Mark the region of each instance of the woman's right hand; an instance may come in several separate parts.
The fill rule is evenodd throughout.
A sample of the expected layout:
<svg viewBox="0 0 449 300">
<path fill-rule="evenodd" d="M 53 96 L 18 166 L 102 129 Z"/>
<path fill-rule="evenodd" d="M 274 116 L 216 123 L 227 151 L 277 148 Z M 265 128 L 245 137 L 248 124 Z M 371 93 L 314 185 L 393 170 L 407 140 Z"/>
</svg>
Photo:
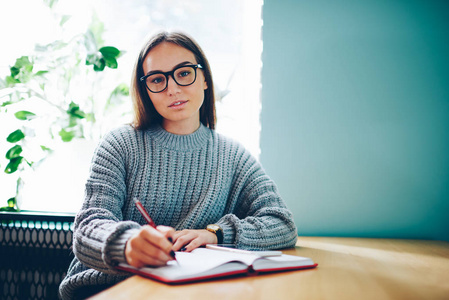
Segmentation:
<svg viewBox="0 0 449 300">
<path fill-rule="evenodd" d="M 165 226 L 158 226 L 156 229 L 148 225 L 142 226 L 141 230 L 129 239 L 126 244 L 125 251 L 125 257 L 128 264 L 137 268 L 148 266 L 159 266 L 166 265 L 167 262 L 175 258 L 172 248 L 173 234 L 175 231 L 173 228 Z"/>
</svg>

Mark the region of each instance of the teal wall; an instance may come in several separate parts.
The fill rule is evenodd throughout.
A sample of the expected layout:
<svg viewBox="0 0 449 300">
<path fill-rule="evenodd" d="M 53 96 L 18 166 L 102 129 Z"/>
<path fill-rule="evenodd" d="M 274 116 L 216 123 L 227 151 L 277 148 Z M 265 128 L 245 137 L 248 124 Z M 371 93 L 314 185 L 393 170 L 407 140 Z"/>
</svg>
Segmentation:
<svg viewBox="0 0 449 300">
<path fill-rule="evenodd" d="M 330 1 L 309 1 L 265 0 L 263 11 L 263 40 L 261 161 L 268 173 L 277 183 L 282 195 L 293 212 L 300 235 L 347 236 L 436 239 L 449 241 L 449 1 L 422 0 Z"/>
</svg>

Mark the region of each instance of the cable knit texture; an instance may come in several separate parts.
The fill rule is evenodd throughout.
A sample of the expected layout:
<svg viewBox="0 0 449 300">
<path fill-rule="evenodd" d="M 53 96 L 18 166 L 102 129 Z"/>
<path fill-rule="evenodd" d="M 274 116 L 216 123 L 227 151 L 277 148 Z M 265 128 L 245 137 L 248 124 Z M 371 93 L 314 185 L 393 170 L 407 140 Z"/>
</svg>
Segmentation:
<svg viewBox="0 0 449 300">
<path fill-rule="evenodd" d="M 126 242 L 146 222 L 134 205 L 133 198 L 138 197 L 157 225 L 173 226 L 176 230 L 187 229 L 203 229 L 209 224 L 217 223 L 223 228 L 225 244 L 235 243 L 237 247 L 245 249 L 277 249 L 295 246 L 297 232 L 292 215 L 281 198 L 274 183 L 266 174 L 254 157 L 238 143 L 202 125 L 197 131 L 189 135 L 177 135 L 169 133 L 158 125 L 145 131 L 139 131 L 128 125 L 116 129 L 107 134 L 97 148 L 93 157 L 90 175 L 86 184 L 85 201 L 75 220 L 73 248 L 76 257 L 70 266 L 67 275 L 60 286 L 60 296 L 64 299 L 72 298 L 75 290 L 81 286 L 117 283 L 130 275 L 113 269 L 116 263 L 125 262 L 124 250 Z"/>
</svg>

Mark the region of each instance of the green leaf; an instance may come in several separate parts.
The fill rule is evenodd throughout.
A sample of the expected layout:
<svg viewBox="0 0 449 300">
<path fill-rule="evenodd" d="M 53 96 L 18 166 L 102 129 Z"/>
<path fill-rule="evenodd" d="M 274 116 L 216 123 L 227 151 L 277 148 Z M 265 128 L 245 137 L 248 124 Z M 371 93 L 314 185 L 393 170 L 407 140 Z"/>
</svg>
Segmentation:
<svg viewBox="0 0 449 300">
<path fill-rule="evenodd" d="M 120 56 L 121 52 L 116 48 L 111 46 L 107 46 L 99 49 L 99 51 L 102 55 L 105 62 L 106 66 L 112 69 L 116 69 L 118 67 L 117 58 Z"/>
<path fill-rule="evenodd" d="M 129 96 L 129 86 L 127 84 L 123 83 L 121 83 L 115 88 L 111 94 L 112 95 L 116 95 Z"/>
<path fill-rule="evenodd" d="M 94 65 L 94 71 L 103 71 L 106 65 L 106 62 L 104 58 L 102 57 L 101 57 L 100 53 L 96 53 L 94 54 L 88 54 L 86 58 L 86 65 Z"/>
<path fill-rule="evenodd" d="M 104 59 L 105 58 L 102 58 L 98 60 L 94 65 L 94 71 L 99 72 L 99 71 L 103 71 L 106 65 L 106 63 Z"/>
<path fill-rule="evenodd" d="M 105 108 L 106 109 L 108 109 L 123 102 L 122 96 L 129 96 L 129 87 L 126 83 L 121 83 L 112 91 L 106 103 Z"/>
<path fill-rule="evenodd" d="M 18 83 L 19 83 L 21 82 L 17 79 L 16 79 L 12 76 L 7 76 L 5 79 L 7 85 L 10 86 L 14 85 Z"/>
<path fill-rule="evenodd" d="M 119 56 L 121 52 L 117 48 L 110 46 L 106 46 L 99 49 L 100 53 L 106 58 L 114 58 L 114 59 L 118 57 Z"/>
<path fill-rule="evenodd" d="M 15 102 L 10 101 L 7 101 L 3 102 L 0 106 L 1 107 L 5 107 L 5 106 L 13 104 Z"/>
<path fill-rule="evenodd" d="M 30 61 L 28 56 L 23 56 L 17 59 L 16 60 L 15 65 L 10 69 L 23 69 L 29 72 L 31 72 L 33 68 L 33 64 Z"/>
<path fill-rule="evenodd" d="M 42 70 L 37 72 L 36 71 L 35 76 L 42 76 L 50 71 Z"/>
<path fill-rule="evenodd" d="M 16 145 L 14 146 L 8 150 L 6 154 L 6 158 L 10 160 L 16 157 L 19 157 L 23 150 L 21 146 L 20 145 Z"/>
<path fill-rule="evenodd" d="M 10 199 L 6 200 L 8 201 L 8 206 L 0 207 L 0 211 L 4 211 L 13 212 L 19 211 L 19 209 L 14 207 L 16 203 L 16 202 L 15 198 L 10 198 Z M 14 205 L 12 206 L 13 207 L 9 206 L 11 201 L 11 199 L 15 199 L 12 201 L 14 201 Z"/>
<path fill-rule="evenodd" d="M 21 140 L 25 137 L 25 135 L 22 130 L 18 129 L 7 136 L 7 141 L 11 143 L 15 143 Z"/>
<path fill-rule="evenodd" d="M 96 54 L 88 54 L 86 58 L 86 65 L 94 65 L 102 58 L 99 55 L 95 53 Z"/>
<path fill-rule="evenodd" d="M 16 204 L 16 199 L 17 198 L 13 197 L 11 199 L 10 197 L 7 201 L 8 205 L 8 207 L 14 207 Z"/>
<path fill-rule="evenodd" d="M 24 82 L 22 83 L 28 82 L 31 78 L 32 76 L 33 64 L 30 60 L 28 56 L 23 56 L 17 59 L 16 60 L 15 65 L 10 68 L 10 76 L 6 77 L 6 83 L 11 86 L 11 85 L 15 85 L 17 83 Z"/>
<path fill-rule="evenodd" d="M 117 58 L 121 55 L 121 51 L 114 47 L 110 46 L 106 46 L 99 49 L 97 53 L 91 53 L 87 55 L 86 60 L 86 65 L 94 65 L 94 71 L 103 71 L 106 66 L 112 69 L 116 69 L 118 67 Z"/>
<path fill-rule="evenodd" d="M 42 145 L 40 146 L 43 151 L 45 151 L 49 152 L 54 151 L 52 149 Z"/>
<path fill-rule="evenodd" d="M 61 129 L 61 132 L 60 130 L 59 134 L 63 142 L 70 142 L 75 136 L 75 132 L 71 131 L 66 131 L 65 129 Z"/>
<path fill-rule="evenodd" d="M 17 59 L 16 60 L 15 67 L 20 68 L 24 66 L 30 65 L 31 63 L 28 56 L 23 56 Z"/>
<path fill-rule="evenodd" d="M 11 208 L 7 206 L 5 207 L 0 207 L 0 211 L 4 211 L 11 212 L 17 211 L 13 208 Z"/>
<path fill-rule="evenodd" d="M 4 172 L 8 174 L 15 173 L 13 172 L 17 171 L 17 170 L 23 159 L 23 157 L 22 156 L 18 156 L 10 160 L 10 161 L 6 167 Z"/>
<path fill-rule="evenodd" d="M 69 106 L 69 108 L 67 111 L 67 112 L 69 115 L 79 119 L 82 119 L 86 117 L 86 114 L 82 111 L 80 110 L 79 105 L 78 105 L 72 101 Z"/>
<path fill-rule="evenodd" d="M 17 76 L 20 72 L 20 68 L 14 66 L 10 68 L 10 73 L 12 78 L 13 76 L 13 78 Z"/>
<path fill-rule="evenodd" d="M 106 66 L 112 69 L 117 69 L 118 65 L 117 60 L 114 58 L 105 58 Z"/>
<path fill-rule="evenodd" d="M 30 120 L 36 117 L 37 116 L 33 113 L 28 111 L 19 111 L 14 114 L 17 119 L 22 120 Z"/>
</svg>

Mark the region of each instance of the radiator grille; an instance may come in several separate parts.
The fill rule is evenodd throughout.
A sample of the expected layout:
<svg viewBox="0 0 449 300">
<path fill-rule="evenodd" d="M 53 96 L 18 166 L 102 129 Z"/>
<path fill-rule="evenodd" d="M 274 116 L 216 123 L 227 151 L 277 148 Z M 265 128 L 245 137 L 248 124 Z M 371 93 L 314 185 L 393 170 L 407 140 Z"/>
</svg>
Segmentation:
<svg viewBox="0 0 449 300">
<path fill-rule="evenodd" d="M 74 215 L 30 212 L 8 213 L 0 212 L 0 298 L 6 300 L 11 299 L 58 299 L 58 286 L 64 277 L 73 256 L 71 250 Z"/>
</svg>

